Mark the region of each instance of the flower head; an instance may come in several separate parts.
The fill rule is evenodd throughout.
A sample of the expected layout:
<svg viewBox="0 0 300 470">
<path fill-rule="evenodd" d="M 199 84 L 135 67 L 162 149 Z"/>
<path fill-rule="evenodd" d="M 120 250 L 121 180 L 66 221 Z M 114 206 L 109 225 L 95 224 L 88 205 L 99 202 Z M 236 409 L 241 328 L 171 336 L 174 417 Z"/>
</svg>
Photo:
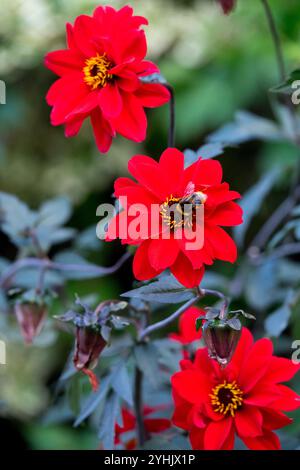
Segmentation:
<svg viewBox="0 0 300 470">
<path fill-rule="evenodd" d="M 273 431 L 289 424 L 292 420 L 286 416 L 283 412 L 295 410 L 300 407 L 300 397 L 293 391 L 281 383 L 291 379 L 300 368 L 288 359 L 273 356 L 272 342 L 268 339 L 260 339 L 255 343 L 249 330 L 243 328 L 242 335 L 234 355 L 229 365 L 224 370 L 214 361 L 209 358 L 206 347 L 197 351 L 194 362 L 187 360 L 182 361 L 182 371 L 175 374 L 172 378 L 173 397 L 175 404 L 175 411 L 173 417 L 173 423 L 188 432 L 193 449 L 216 450 L 232 450 L 234 446 L 235 435 L 239 436 L 248 448 L 254 450 L 265 450 L 280 449 L 279 439 Z"/>
<path fill-rule="evenodd" d="M 180 316 L 179 323 L 179 333 L 172 333 L 168 336 L 172 339 L 179 342 L 183 345 L 187 345 L 197 340 L 201 339 L 202 334 L 201 329 L 198 332 L 196 329 L 196 320 L 201 316 L 205 316 L 205 312 L 197 307 L 190 307 Z"/>
<path fill-rule="evenodd" d="M 23 337 L 26 344 L 31 344 L 36 336 L 38 336 L 42 329 L 47 317 L 47 306 L 41 303 L 27 302 L 28 303 L 17 302 L 15 306 L 15 312 L 18 323 Z"/>
<path fill-rule="evenodd" d="M 240 197 L 239 193 L 229 190 L 229 185 L 222 181 L 222 167 L 217 160 L 199 160 L 184 169 L 184 154 L 174 148 L 168 148 L 161 156 L 159 163 L 147 156 L 139 155 L 132 158 L 128 165 L 129 171 L 138 182 L 135 182 L 128 178 L 118 178 L 115 183 L 115 196 L 119 198 L 124 210 L 113 219 L 108 228 L 106 239 L 108 241 L 121 237 L 123 243 L 138 245 L 133 265 L 134 276 L 139 280 L 147 280 L 155 277 L 168 268 L 177 279 L 186 287 L 194 287 L 200 283 L 204 273 L 204 265 L 211 265 L 217 259 L 234 262 L 237 256 L 237 250 L 234 241 L 220 226 L 232 226 L 242 223 L 242 210 L 233 200 Z M 139 211 L 139 220 L 137 225 L 135 215 Z M 138 224 L 139 231 L 134 230 Z"/>
<path fill-rule="evenodd" d="M 133 413 L 126 408 L 122 408 L 122 415 L 123 425 L 121 426 L 117 424 L 115 428 L 115 444 L 124 446 L 126 450 L 133 450 L 137 447 L 136 430 L 136 418 Z M 143 415 L 145 431 L 149 435 L 162 432 L 170 428 L 171 424 L 170 420 L 165 418 L 150 417 L 164 407 L 159 406 L 153 407 L 145 406 L 143 410 Z"/>
<path fill-rule="evenodd" d="M 96 141 L 99 151 L 104 153 L 109 150 L 113 138 L 118 133 L 129 139 L 139 142 L 145 140 L 147 123 L 144 107 L 156 107 L 164 104 L 171 98 L 168 91 L 162 84 L 142 82 L 143 78 L 158 72 L 158 68 L 151 62 L 144 60 L 147 50 L 145 34 L 140 26 L 148 24 L 145 18 L 133 15 L 132 7 L 126 6 L 117 11 L 109 6 L 98 6 L 92 16 L 82 15 L 76 18 L 74 25 L 68 23 L 66 27 L 67 39 L 67 49 L 50 52 L 45 56 L 45 65 L 60 77 L 50 88 L 46 100 L 52 106 L 51 121 L 53 126 L 64 125 L 66 137 L 75 136 L 79 131 L 85 119 L 90 117 Z"/>
</svg>

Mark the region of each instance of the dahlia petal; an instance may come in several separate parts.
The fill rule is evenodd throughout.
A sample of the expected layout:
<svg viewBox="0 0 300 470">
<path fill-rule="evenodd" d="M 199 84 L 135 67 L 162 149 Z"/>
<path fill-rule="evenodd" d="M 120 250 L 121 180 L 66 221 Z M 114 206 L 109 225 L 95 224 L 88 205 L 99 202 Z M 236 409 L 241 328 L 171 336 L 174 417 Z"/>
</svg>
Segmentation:
<svg viewBox="0 0 300 470">
<path fill-rule="evenodd" d="M 97 93 L 98 92 L 94 91 L 93 92 L 89 92 L 86 96 L 83 97 L 76 107 L 73 108 L 71 112 L 67 114 L 66 119 L 65 117 L 66 120 L 73 119 L 78 116 L 84 114 L 88 114 L 96 108 L 97 108 L 98 104 L 97 97 Z"/>
<path fill-rule="evenodd" d="M 164 431 L 170 428 L 170 422 L 168 419 L 164 418 L 150 418 L 144 420 L 145 427 L 147 432 L 152 433 L 159 433 Z"/>
<path fill-rule="evenodd" d="M 81 118 L 75 119 L 74 120 L 66 122 L 65 127 L 65 135 L 67 138 L 72 137 L 77 135 L 81 128 L 85 117 Z"/>
<path fill-rule="evenodd" d="M 263 427 L 267 429 L 274 430 L 279 429 L 288 425 L 293 421 L 292 419 L 288 417 L 284 414 L 279 411 L 276 411 L 270 408 L 270 409 L 264 408 L 266 409 L 261 410 L 263 417 Z"/>
<path fill-rule="evenodd" d="M 124 70 L 114 74 L 117 76 L 117 83 L 119 87 L 123 90 L 127 92 L 133 92 L 137 90 L 140 86 L 140 84 L 139 80 L 136 75 L 136 74 L 128 70 Z"/>
<path fill-rule="evenodd" d="M 74 32 L 74 40 L 79 51 L 87 58 L 95 56 L 100 51 L 97 50 L 96 39 L 99 38 L 100 34 L 99 30 L 97 28 L 97 24 L 94 19 L 94 18 L 87 15 L 80 15 L 75 19 L 73 34 Z"/>
<path fill-rule="evenodd" d="M 76 47 L 76 43 L 74 39 L 74 34 L 73 27 L 71 23 L 67 23 L 66 26 L 66 30 L 67 44 L 70 49 L 75 49 Z"/>
<path fill-rule="evenodd" d="M 179 252 L 179 248 L 176 240 L 172 237 L 169 239 L 152 239 L 149 246 L 148 254 L 149 260 L 151 265 L 156 271 L 163 270 L 170 267 L 175 261 L 177 257 Z"/>
<path fill-rule="evenodd" d="M 241 337 L 239 341 L 229 366 L 230 368 L 234 369 L 236 374 L 242 369 L 245 360 L 247 360 L 248 355 L 252 347 L 253 343 L 253 337 L 251 333 L 247 328 L 243 327 Z"/>
<path fill-rule="evenodd" d="M 141 61 L 137 61 L 132 65 L 131 69 L 141 77 L 149 75 L 156 73 L 159 73 L 159 69 L 153 62 L 145 60 Z"/>
<path fill-rule="evenodd" d="M 211 186 L 206 189 L 206 193 L 208 197 L 207 202 L 206 200 L 206 205 L 210 206 L 211 205 L 215 206 L 235 199 L 239 199 L 241 196 L 238 192 L 229 190 L 229 184 L 225 182 L 222 183 L 217 185 Z"/>
<path fill-rule="evenodd" d="M 271 362 L 265 376 L 263 380 L 276 383 L 283 382 L 291 380 L 294 376 L 300 369 L 300 364 L 294 364 L 291 360 L 284 358 L 273 356 Z"/>
<path fill-rule="evenodd" d="M 148 251 L 150 243 L 150 240 L 146 240 L 139 246 L 135 254 L 133 262 L 133 272 L 136 279 L 141 280 L 147 280 L 157 276 L 163 271 L 159 271 L 155 270 L 150 264 L 148 256 Z"/>
<path fill-rule="evenodd" d="M 202 315 L 204 318 L 205 312 L 195 307 L 191 307 L 184 312 L 180 317 L 179 322 L 179 334 L 173 333 L 168 336 L 172 339 L 178 341 L 182 344 L 186 345 L 192 342 L 201 338 L 202 334 L 202 330 L 196 331 L 196 320 Z"/>
<path fill-rule="evenodd" d="M 91 122 L 93 129 L 96 142 L 98 148 L 101 153 L 106 153 L 109 149 L 111 145 L 112 141 L 112 132 L 108 123 L 103 117 L 101 111 L 97 108 L 92 111 L 91 116 Z"/>
<path fill-rule="evenodd" d="M 172 273 L 181 284 L 188 288 L 192 288 L 199 285 L 203 277 L 205 271 L 203 266 L 198 269 L 194 269 L 191 263 L 187 257 L 183 253 L 179 253 L 179 254 L 174 264 L 170 268 Z"/>
<path fill-rule="evenodd" d="M 181 179 L 184 168 L 184 157 L 183 153 L 174 148 L 167 148 L 162 154 L 159 161 L 159 166 L 161 174 L 165 176 L 164 180 L 164 184 L 167 184 L 166 193 L 170 195 L 176 193 L 179 184 Z"/>
<path fill-rule="evenodd" d="M 170 101 L 170 93 L 165 86 L 160 84 L 150 83 L 143 83 L 141 87 L 137 91 L 135 94 L 139 99 L 144 107 L 155 108 L 163 105 Z"/>
<path fill-rule="evenodd" d="M 224 226 L 233 226 L 241 224 L 243 221 L 242 217 L 243 213 L 242 208 L 233 202 L 226 202 L 226 203 L 219 205 L 208 218 L 209 223 L 212 224 Z"/>
<path fill-rule="evenodd" d="M 202 160 L 200 157 L 199 160 L 185 169 L 184 176 L 184 183 L 187 184 L 191 181 L 198 186 L 204 186 L 217 185 L 221 183 L 223 173 L 221 164 L 216 160 Z"/>
<path fill-rule="evenodd" d="M 300 408 L 300 396 L 295 392 L 288 387 L 284 385 L 278 385 L 277 384 L 276 389 L 280 395 L 279 396 L 272 404 L 272 408 L 279 410 L 286 411 L 293 411 L 299 408 Z"/>
<path fill-rule="evenodd" d="M 146 37 L 144 31 L 139 31 L 135 30 L 133 35 L 128 33 L 122 36 L 121 41 L 119 41 L 119 46 L 120 48 L 119 53 L 120 61 L 123 61 L 129 58 L 133 57 L 137 60 L 143 60 L 147 52 L 147 46 Z"/>
<path fill-rule="evenodd" d="M 142 106 L 139 101 L 134 95 L 128 93 L 122 92 L 121 95 L 122 95 L 123 105 L 122 111 L 119 116 L 111 120 L 113 126 L 117 131 L 126 138 L 130 139 L 136 142 L 140 142 L 144 140 L 146 136 L 147 122 L 146 115 Z"/>
<path fill-rule="evenodd" d="M 165 189 L 163 176 L 161 173 L 160 168 L 157 162 L 153 159 L 149 157 L 142 155 L 138 155 L 130 158 L 128 165 L 128 169 L 132 176 L 143 186 L 149 191 L 157 197 L 163 202 L 168 194 Z"/>
<path fill-rule="evenodd" d="M 271 341 L 267 338 L 263 338 L 255 342 L 248 356 L 247 361 L 245 361 L 243 366 L 239 373 L 238 382 L 242 387 L 244 392 L 245 393 L 252 389 L 257 383 L 264 375 L 269 366 L 271 359 L 273 350 L 273 346 Z"/>
<path fill-rule="evenodd" d="M 47 53 L 45 57 L 44 62 L 45 66 L 56 74 L 60 76 L 64 76 L 64 75 L 76 72 L 80 72 L 84 64 L 84 60 L 83 59 L 78 52 L 72 49 L 67 49 L 65 50 L 59 50 Z"/>
<path fill-rule="evenodd" d="M 244 399 L 244 403 L 246 404 L 260 407 L 271 406 L 273 407 L 273 404 L 276 399 L 279 395 L 274 387 L 270 386 L 264 386 L 257 386 L 252 389 L 247 395 Z"/>
<path fill-rule="evenodd" d="M 126 198 L 128 207 L 134 204 L 143 204 L 151 209 L 152 205 L 159 204 L 159 200 L 155 198 L 155 196 L 140 185 L 132 180 L 128 178 L 124 178 L 120 177 L 115 182 L 114 189 L 114 193 L 115 197 L 120 198 Z"/>
<path fill-rule="evenodd" d="M 235 421 L 235 425 L 237 432 L 240 437 L 253 437 L 258 436 L 263 434 L 262 426 L 263 422 L 263 418 L 261 412 L 257 408 L 248 406 L 244 406 L 241 410 L 237 411 L 234 421 Z"/>
<path fill-rule="evenodd" d="M 71 80 L 68 86 L 68 91 L 66 91 L 65 84 L 66 80 L 64 79 L 58 80 L 59 84 L 54 83 L 50 89 L 48 94 L 47 99 L 53 102 L 53 107 L 51 113 L 51 124 L 55 126 L 65 123 L 68 115 L 70 119 L 75 118 L 75 114 L 70 116 L 70 113 L 79 106 L 81 106 L 81 104 L 88 96 L 88 92 L 84 83 L 77 79 Z M 59 88 L 64 91 L 64 99 L 56 99 L 55 96 Z"/>
<path fill-rule="evenodd" d="M 176 373 L 172 376 L 171 380 L 172 384 L 172 388 L 176 391 L 176 394 L 189 403 L 195 405 L 200 405 L 208 400 L 209 400 L 209 394 L 211 390 L 211 385 L 208 379 L 208 377 L 198 370 L 192 369 L 186 369 L 186 370 Z"/>
<path fill-rule="evenodd" d="M 219 450 L 221 449 L 231 430 L 232 424 L 232 419 L 230 416 L 219 421 L 211 422 L 207 426 L 204 437 L 204 450 Z"/>
<path fill-rule="evenodd" d="M 279 439 L 276 434 L 270 431 L 266 430 L 265 430 L 264 434 L 261 436 L 250 438 L 252 437 L 243 437 L 242 439 L 246 446 L 251 450 L 280 450 L 281 447 Z"/>
<path fill-rule="evenodd" d="M 214 258 L 233 263 L 236 261 L 237 255 L 237 248 L 232 238 L 221 228 L 217 226 L 211 226 L 206 222 L 205 229 L 205 244 L 207 243 L 210 245 L 214 255 Z"/>
<path fill-rule="evenodd" d="M 98 99 L 99 105 L 102 111 L 104 116 L 109 119 L 110 118 L 118 116 L 122 110 L 122 99 L 117 85 L 109 83 L 98 93 Z"/>
<path fill-rule="evenodd" d="M 203 450 L 204 448 L 204 438 L 205 430 L 200 429 L 195 427 L 196 428 L 193 428 L 189 435 L 189 437 L 192 449 L 195 450 Z"/>
</svg>

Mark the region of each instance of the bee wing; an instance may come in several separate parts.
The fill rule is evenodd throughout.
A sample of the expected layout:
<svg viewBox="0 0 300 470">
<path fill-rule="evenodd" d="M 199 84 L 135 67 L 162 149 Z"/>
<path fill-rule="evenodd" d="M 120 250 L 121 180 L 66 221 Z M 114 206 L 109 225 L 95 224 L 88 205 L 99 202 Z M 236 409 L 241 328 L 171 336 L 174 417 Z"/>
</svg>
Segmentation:
<svg viewBox="0 0 300 470">
<path fill-rule="evenodd" d="M 184 197 L 185 197 L 189 196 L 195 192 L 195 184 L 193 182 L 189 182 L 186 188 L 184 193 Z"/>
</svg>

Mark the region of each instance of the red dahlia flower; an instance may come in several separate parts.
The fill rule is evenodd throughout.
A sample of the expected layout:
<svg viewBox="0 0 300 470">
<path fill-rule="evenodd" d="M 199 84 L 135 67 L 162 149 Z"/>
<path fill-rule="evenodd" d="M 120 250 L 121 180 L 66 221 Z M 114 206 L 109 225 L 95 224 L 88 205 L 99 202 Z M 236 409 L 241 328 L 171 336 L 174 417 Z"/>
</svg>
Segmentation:
<svg viewBox="0 0 300 470">
<path fill-rule="evenodd" d="M 290 360 L 271 355 L 273 351 L 272 342 L 268 339 L 261 339 L 254 343 L 252 335 L 247 329 L 243 327 L 242 336 L 232 360 L 227 367 L 222 369 L 216 362 L 208 357 L 206 348 L 198 350 L 194 362 L 187 360 L 181 361 L 182 371 L 175 374 L 172 378 L 173 397 L 175 404 L 175 410 L 172 423 L 188 432 L 193 449 L 204 450 L 231 450 L 234 446 L 235 435 L 239 436 L 248 448 L 252 450 L 273 450 L 280 449 L 280 442 L 277 436 L 273 431 L 289 424 L 292 420 L 282 412 L 295 410 L 300 407 L 300 397 L 293 391 L 281 383 L 290 380 L 300 368 Z"/>
<path fill-rule="evenodd" d="M 109 6 L 100 6 L 94 10 L 93 16 L 81 15 L 75 20 L 74 26 L 68 23 L 66 27 L 68 48 L 48 53 L 45 58 L 45 65 L 60 77 L 51 87 L 46 98 L 49 105 L 53 106 L 51 114 L 51 122 L 53 126 L 64 125 L 66 138 L 77 135 L 85 118 L 90 117 L 96 141 L 99 151 L 104 153 L 109 150 L 113 137 L 118 133 L 129 139 L 139 142 L 145 140 L 147 123 L 144 107 L 157 107 L 167 102 L 171 96 L 163 85 L 152 83 L 143 83 L 140 79 L 159 70 L 153 63 L 144 60 L 147 50 L 145 32 L 139 28 L 148 21 L 141 16 L 133 16 L 132 7 L 126 6 L 118 11 Z"/>
<path fill-rule="evenodd" d="M 205 311 L 202 310 L 196 307 L 190 307 L 180 316 L 179 323 L 179 333 L 172 333 L 168 336 L 172 339 L 179 342 L 183 345 L 187 345 L 197 340 L 201 339 L 202 334 L 202 330 L 196 331 L 196 320 L 201 316 L 205 317 Z"/>
<path fill-rule="evenodd" d="M 133 413 L 132 413 L 127 409 L 123 407 L 122 412 L 123 427 L 122 427 L 117 424 L 115 428 L 115 445 L 123 445 L 128 450 L 134 450 L 137 446 L 137 440 L 135 435 L 136 427 L 136 419 Z M 161 409 L 161 407 L 151 407 L 145 406 L 143 411 L 144 419 L 144 423 L 145 429 L 148 434 L 160 433 L 170 428 L 171 426 L 170 420 L 163 418 L 150 418 L 149 415 L 153 414 Z M 128 438 L 126 440 L 125 434 Z"/>
<path fill-rule="evenodd" d="M 130 160 L 128 166 L 130 172 L 137 182 L 127 178 L 118 178 L 115 183 L 115 196 L 119 199 L 124 210 L 113 219 L 109 225 L 106 240 L 110 241 L 116 238 L 121 238 L 123 243 L 138 246 L 134 259 L 133 266 L 134 275 L 139 280 L 147 280 L 155 277 L 168 268 L 183 285 L 189 288 L 198 285 L 204 275 L 204 264 L 211 265 L 215 259 L 232 262 L 236 261 L 237 251 L 234 241 L 220 226 L 232 226 L 242 223 L 242 210 L 233 200 L 240 197 L 239 193 L 229 190 L 229 184 L 222 182 L 222 167 L 217 160 L 202 160 L 201 158 L 186 169 L 184 167 L 184 154 L 174 148 L 169 148 L 162 154 L 159 163 L 150 157 L 139 155 Z M 187 218 L 178 219 L 177 215 L 185 214 L 186 202 L 192 209 Z M 191 248 L 190 240 L 202 237 L 202 244 L 195 244 L 195 248 Z M 196 217 L 199 210 L 203 217 Z M 168 209 L 174 209 L 174 215 Z M 138 223 L 136 215 L 139 211 Z M 142 230 L 134 230 L 137 226 Z"/>
</svg>

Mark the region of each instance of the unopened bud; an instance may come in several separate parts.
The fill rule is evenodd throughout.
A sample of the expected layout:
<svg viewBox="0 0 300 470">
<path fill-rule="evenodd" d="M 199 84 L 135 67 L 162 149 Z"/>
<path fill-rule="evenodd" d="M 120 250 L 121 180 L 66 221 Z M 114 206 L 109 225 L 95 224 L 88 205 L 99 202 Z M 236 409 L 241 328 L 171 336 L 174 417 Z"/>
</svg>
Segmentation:
<svg viewBox="0 0 300 470">
<path fill-rule="evenodd" d="M 26 344 L 31 344 L 34 338 L 38 336 L 43 326 L 47 316 L 47 309 L 45 305 L 41 305 L 33 303 L 21 303 L 17 302 L 15 306 L 15 312 L 18 323 L 20 327 L 20 330 Z"/>
<path fill-rule="evenodd" d="M 239 341 L 241 334 L 241 329 L 235 329 L 231 327 L 228 323 L 218 320 L 216 321 L 208 321 L 204 324 L 203 329 L 203 338 L 208 350 L 208 353 L 211 358 L 216 360 L 220 365 L 225 366 L 229 363 L 233 355 Z"/>
</svg>

